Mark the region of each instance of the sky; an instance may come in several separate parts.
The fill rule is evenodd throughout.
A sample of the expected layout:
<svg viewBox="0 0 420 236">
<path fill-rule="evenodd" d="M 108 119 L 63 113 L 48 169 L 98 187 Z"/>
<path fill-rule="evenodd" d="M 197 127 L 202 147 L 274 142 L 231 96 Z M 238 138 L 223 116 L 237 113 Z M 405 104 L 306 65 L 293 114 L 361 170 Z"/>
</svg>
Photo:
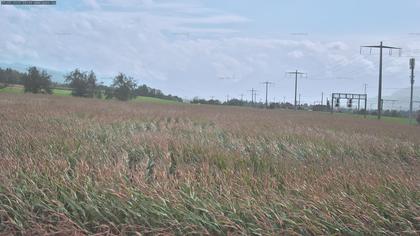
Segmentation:
<svg viewBox="0 0 420 236">
<path fill-rule="evenodd" d="M 298 89 L 302 102 L 312 103 L 321 100 L 321 94 L 336 92 L 362 93 L 366 83 L 369 96 L 376 96 L 378 87 L 378 50 L 360 49 L 360 45 L 377 45 L 382 40 L 386 45 L 404 48 L 400 57 L 398 51 L 390 54 L 386 50 L 384 58 L 384 95 L 390 94 L 400 88 L 409 87 L 409 57 L 419 57 L 420 51 L 420 0 L 340 0 L 177 0 L 58 0 L 56 6 L 0 6 L 0 63 L 33 65 L 67 73 L 76 68 L 95 71 L 98 77 L 109 83 L 112 77 L 121 72 L 136 79 L 138 84 L 145 84 L 184 98 L 217 98 L 223 100 L 243 95 L 246 100 L 251 98 L 250 89 L 258 89 L 258 100 L 265 98 L 264 80 L 275 83 L 269 88 L 269 101 L 294 101 L 294 79 L 285 72 L 298 70 L 308 74 L 299 79 Z"/>
</svg>

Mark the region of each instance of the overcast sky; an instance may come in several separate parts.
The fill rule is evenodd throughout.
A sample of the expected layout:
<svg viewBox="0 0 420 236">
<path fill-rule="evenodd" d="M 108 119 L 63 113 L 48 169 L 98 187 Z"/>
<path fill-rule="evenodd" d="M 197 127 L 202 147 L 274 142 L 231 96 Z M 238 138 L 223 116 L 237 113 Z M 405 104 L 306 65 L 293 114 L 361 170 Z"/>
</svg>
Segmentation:
<svg viewBox="0 0 420 236">
<path fill-rule="evenodd" d="M 384 94 L 390 94 L 398 88 L 409 87 L 408 56 L 420 56 L 420 0 L 346 0 L 178 0 L 58 0 L 56 6 L 17 7 L 11 6 L 0 6 L 0 63 L 18 63 L 38 66 L 66 72 L 75 68 L 94 71 L 101 77 L 109 77 L 121 72 L 133 77 L 141 84 L 145 83 L 169 93 L 189 98 L 196 96 L 207 98 L 213 96 L 217 98 L 238 97 L 242 94 L 250 100 L 250 88 L 260 89 L 260 99 L 264 93 L 263 81 L 271 81 L 276 84 L 270 88 L 270 99 L 293 101 L 294 81 L 284 72 L 298 69 L 309 74 L 298 82 L 303 103 L 321 99 L 321 92 L 328 94 L 332 92 L 363 92 L 363 84 L 368 83 L 368 93 L 377 96 L 378 51 L 363 50 L 360 55 L 360 45 L 374 45 L 383 40 L 385 44 L 404 48 L 401 58 L 396 51 L 392 56 L 386 52 L 384 67 Z"/>
</svg>

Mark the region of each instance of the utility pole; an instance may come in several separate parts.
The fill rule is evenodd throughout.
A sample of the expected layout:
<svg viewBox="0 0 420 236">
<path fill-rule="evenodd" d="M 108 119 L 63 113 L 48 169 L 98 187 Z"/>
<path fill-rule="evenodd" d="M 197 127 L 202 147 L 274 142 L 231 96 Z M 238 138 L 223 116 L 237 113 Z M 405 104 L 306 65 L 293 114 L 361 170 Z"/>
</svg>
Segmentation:
<svg viewBox="0 0 420 236">
<path fill-rule="evenodd" d="M 258 91 L 252 88 L 252 89 L 247 91 L 251 92 L 251 103 L 254 104 L 254 101 L 257 99 L 254 100 L 254 94 L 256 99 L 256 93 Z"/>
<path fill-rule="evenodd" d="M 240 94 L 241 100 L 242 103 L 243 101 L 244 94 Z"/>
<path fill-rule="evenodd" d="M 367 84 L 365 83 L 363 84 L 364 88 L 364 93 L 366 96 L 367 92 L 366 94 L 367 90 Z M 358 112 L 360 109 L 360 98 L 358 101 Z"/>
<path fill-rule="evenodd" d="M 301 76 L 305 74 L 305 73 L 300 72 L 297 70 L 294 72 L 287 72 L 287 74 L 291 75 L 295 75 L 295 96 L 294 105 L 296 111 L 297 109 L 297 90 L 298 82 L 298 78 L 299 74 Z"/>
<path fill-rule="evenodd" d="M 379 77 L 378 96 L 378 119 L 381 119 L 382 103 L 382 77 L 383 57 L 383 49 L 389 49 L 389 54 L 392 55 L 392 50 L 394 49 L 399 50 L 400 54 L 401 52 L 401 48 L 386 46 L 383 45 L 383 42 L 380 42 L 380 45 L 368 46 L 362 46 L 361 49 L 362 51 L 362 48 L 371 48 L 369 49 L 375 48 L 379 48 L 380 52 L 379 71 Z"/>
<path fill-rule="evenodd" d="M 322 92 L 321 101 L 321 107 L 323 104 L 324 96 L 324 92 Z"/>
<path fill-rule="evenodd" d="M 414 78 L 415 60 L 415 58 L 411 58 L 410 60 L 411 78 L 411 87 L 410 104 L 409 122 L 411 124 L 412 124 L 413 112 L 413 94 Z"/>
<path fill-rule="evenodd" d="M 254 102 L 257 103 L 257 90 L 254 94 Z"/>
<path fill-rule="evenodd" d="M 265 105 L 267 109 L 268 107 L 268 89 L 269 85 L 273 84 L 273 82 L 268 81 L 261 83 L 266 85 L 266 95 L 265 100 L 266 98 Z"/>
<path fill-rule="evenodd" d="M 299 98 L 298 103 L 300 107 L 301 104 L 301 94 L 299 94 Z"/>
</svg>

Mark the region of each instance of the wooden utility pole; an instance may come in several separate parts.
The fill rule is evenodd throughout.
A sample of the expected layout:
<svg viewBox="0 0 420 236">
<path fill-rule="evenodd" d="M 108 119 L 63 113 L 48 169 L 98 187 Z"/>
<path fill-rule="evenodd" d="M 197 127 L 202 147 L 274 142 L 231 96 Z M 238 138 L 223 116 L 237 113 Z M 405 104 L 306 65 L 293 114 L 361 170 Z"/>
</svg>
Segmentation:
<svg viewBox="0 0 420 236">
<path fill-rule="evenodd" d="M 251 92 L 251 103 L 254 104 L 254 102 L 256 99 L 256 95 L 257 89 L 256 91 L 253 87 L 251 90 L 248 91 Z M 255 100 L 253 99 L 255 95 Z"/>
<path fill-rule="evenodd" d="M 299 98 L 298 103 L 299 107 L 301 104 L 301 94 L 299 94 Z"/>
<path fill-rule="evenodd" d="M 274 84 L 272 82 L 268 81 L 261 83 L 266 85 L 266 97 L 265 100 L 266 98 L 265 105 L 267 109 L 268 107 L 268 89 L 269 85 Z"/>
<path fill-rule="evenodd" d="M 379 48 L 380 52 L 379 69 L 379 77 L 378 96 L 378 119 L 381 119 L 382 105 L 382 81 L 383 61 L 383 49 L 389 49 L 390 51 L 390 55 L 392 54 L 392 50 L 395 49 L 400 51 L 401 54 L 401 48 L 386 46 L 383 45 L 383 42 L 380 42 L 380 45 L 370 46 L 362 46 L 361 49 L 364 48 L 371 48 L 369 49 L 375 48 Z"/>
<path fill-rule="evenodd" d="M 294 107 L 296 111 L 297 109 L 297 98 L 298 82 L 298 78 L 299 74 L 301 76 L 305 74 L 306 73 L 300 72 L 297 70 L 294 72 L 287 72 L 287 74 L 291 75 L 295 75 L 295 94 Z"/>
</svg>

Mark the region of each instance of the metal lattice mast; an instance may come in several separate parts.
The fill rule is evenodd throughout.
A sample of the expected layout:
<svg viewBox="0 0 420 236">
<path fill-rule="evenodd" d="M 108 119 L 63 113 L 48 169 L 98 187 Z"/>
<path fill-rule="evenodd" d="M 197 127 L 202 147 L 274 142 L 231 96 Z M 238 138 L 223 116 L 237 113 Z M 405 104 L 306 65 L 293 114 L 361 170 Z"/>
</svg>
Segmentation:
<svg viewBox="0 0 420 236">
<path fill-rule="evenodd" d="M 414 72 L 415 64 L 415 60 L 416 59 L 412 58 L 410 60 L 411 77 L 411 87 L 410 104 L 410 112 L 409 116 L 410 124 L 412 124 L 413 112 L 413 94 L 414 78 Z"/>
</svg>

